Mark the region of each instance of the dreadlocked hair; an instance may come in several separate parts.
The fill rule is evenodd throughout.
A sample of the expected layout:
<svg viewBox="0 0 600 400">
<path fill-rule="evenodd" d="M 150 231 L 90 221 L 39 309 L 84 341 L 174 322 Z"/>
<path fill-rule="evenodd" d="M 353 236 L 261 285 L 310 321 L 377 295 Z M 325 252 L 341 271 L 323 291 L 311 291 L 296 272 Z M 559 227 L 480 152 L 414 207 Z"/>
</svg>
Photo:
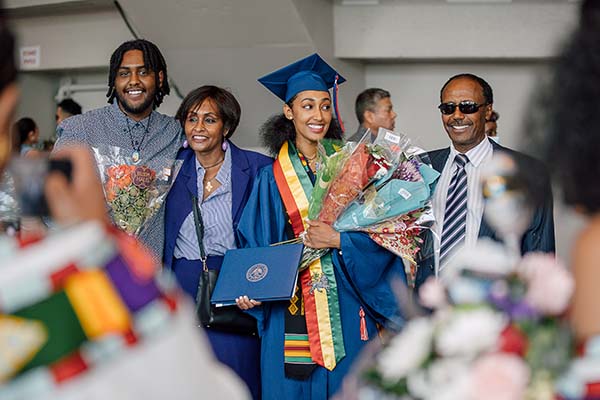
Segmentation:
<svg viewBox="0 0 600 400">
<path fill-rule="evenodd" d="M 157 108 L 162 103 L 164 96 L 170 94 L 170 89 L 168 81 L 167 68 L 165 60 L 157 46 L 148 40 L 142 39 L 135 39 L 121 44 L 113 53 L 110 60 L 110 68 L 108 80 L 108 91 L 106 95 L 108 99 L 108 103 L 112 103 L 116 96 L 115 89 L 115 79 L 125 53 L 131 50 L 140 50 L 143 54 L 144 66 L 155 73 L 155 79 L 156 91 L 153 108 Z M 160 85 L 159 72 L 163 70 L 163 81 Z"/>
<path fill-rule="evenodd" d="M 281 147 L 287 140 L 294 142 L 296 137 L 296 131 L 293 122 L 287 119 L 283 113 L 270 117 L 261 127 L 259 131 L 259 135 L 261 139 L 261 144 L 268 150 L 271 155 L 275 156 L 278 154 Z M 326 133 L 325 138 L 334 139 L 342 139 L 342 131 L 337 120 L 333 118 Z"/>
</svg>

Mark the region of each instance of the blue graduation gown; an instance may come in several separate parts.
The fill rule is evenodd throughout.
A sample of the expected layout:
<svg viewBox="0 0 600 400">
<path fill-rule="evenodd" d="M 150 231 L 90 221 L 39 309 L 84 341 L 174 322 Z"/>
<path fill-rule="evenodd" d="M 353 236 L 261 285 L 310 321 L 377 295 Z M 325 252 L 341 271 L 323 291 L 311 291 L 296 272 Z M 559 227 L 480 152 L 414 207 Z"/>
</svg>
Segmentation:
<svg viewBox="0 0 600 400">
<path fill-rule="evenodd" d="M 259 333 L 262 341 L 261 354 L 262 393 L 264 400 L 297 399 L 328 399 L 340 388 L 343 379 L 361 350 L 368 342 L 361 340 L 359 311 L 362 307 L 366 313 L 366 322 L 369 339 L 379 340 L 376 322 L 385 325 L 392 323 L 399 326 L 402 322 L 395 297 L 389 283 L 395 276 L 406 282 L 403 265 L 400 259 L 378 245 L 364 233 L 341 233 L 341 250 L 333 250 L 333 261 L 338 288 L 341 318 L 346 355 L 331 372 L 319 365 L 308 379 L 303 381 L 286 378 L 284 372 L 284 320 L 289 301 L 269 302 L 250 311 L 257 318 Z M 258 247 L 288 239 L 286 226 L 288 219 L 274 178 L 272 166 L 266 166 L 259 172 L 238 226 L 239 242 L 245 247 Z"/>
</svg>

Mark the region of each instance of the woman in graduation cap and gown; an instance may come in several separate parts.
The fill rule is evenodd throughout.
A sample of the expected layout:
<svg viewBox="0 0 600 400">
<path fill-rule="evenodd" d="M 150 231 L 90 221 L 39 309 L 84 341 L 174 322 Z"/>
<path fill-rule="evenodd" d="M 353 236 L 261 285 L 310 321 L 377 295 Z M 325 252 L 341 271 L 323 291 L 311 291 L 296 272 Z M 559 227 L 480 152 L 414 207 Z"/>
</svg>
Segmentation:
<svg viewBox="0 0 600 400">
<path fill-rule="evenodd" d="M 378 337 L 378 329 L 399 317 L 397 303 L 390 287 L 391 277 L 398 275 L 405 280 L 401 259 L 374 243 L 367 234 L 353 232 L 339 233 L 326 223 L 306 220 L 308 205 L 318 166 L 317 144 L 322 138 L 341 138 L 341 131 L 333 115 L 333 107 L 329 89 L 344 81 L 327 63 L 315 54 L 259 79 L 262 84 L 284 101 L 283 114 L 272 117 L 264 125 L 261 132 L 263 143 L 278 157 L 273 164 L 263 168 L 258 175 L 238 227 L 240 243 L 247 247 L 260 247 L 294 238 L 305 232 L 304 245 L 316 248 L 331 248 L 330 252 L 300 272 L 295 293 L 290 301 L 258 302 L 241 295 L 237 300 L 238 306 L 256 316 L 261 340 L 261 367 L 263 399 L 326 399 L 334 394 L 362 348 L 370 340 Z"/>
</svg>

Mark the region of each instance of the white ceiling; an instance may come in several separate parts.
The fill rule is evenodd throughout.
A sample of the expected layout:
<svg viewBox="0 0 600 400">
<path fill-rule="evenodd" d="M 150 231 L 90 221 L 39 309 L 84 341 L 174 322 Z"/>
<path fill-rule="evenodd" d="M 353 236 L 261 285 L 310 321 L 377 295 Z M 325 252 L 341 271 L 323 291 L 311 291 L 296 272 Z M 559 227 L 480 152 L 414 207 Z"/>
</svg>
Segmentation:
<svg viewBox="0 0 600 400">
<path fill-rule="evenodd" d="M 392 3 L 401 3 L 424 4 L 434 4 L 459 3 L 463 4 L 467 3 L 478 4 L 491 4 L 496 3 L 500 4 L 515 3 L 521 4 L 530 3 L 570 3 L 579 2 L 582 0 L 334 0 L 338 4 L 352 6 L 359 6 L 364 5 L 364 6 L 381 4 Z"/>
<path fill-rule="evenodd" d="M 4 0 L 4 8 L 9 16 L 14 17 L 30 17 L 56 15 L 60 15 L 94 11 L 98 10 L 115 9 L 114 1 L 110 0 Z"/>
</svg>

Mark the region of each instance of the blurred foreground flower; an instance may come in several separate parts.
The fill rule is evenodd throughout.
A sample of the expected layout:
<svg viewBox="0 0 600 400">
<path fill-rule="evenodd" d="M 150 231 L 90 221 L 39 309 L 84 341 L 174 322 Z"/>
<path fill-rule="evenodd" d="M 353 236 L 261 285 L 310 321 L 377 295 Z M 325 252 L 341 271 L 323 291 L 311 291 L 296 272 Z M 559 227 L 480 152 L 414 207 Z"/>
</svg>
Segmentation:
<svg viewBox="0 0 600 400">
<path fill-rule="evenodd" d="M 434 310 L 432 314 L 410 321 L 400 333 L 389 341 L 362 374 L 363 384 L 371 389 L 391 398 L 401 399 L 446 400 L 520 400 L 551 400 L 555 382 L 566 368 L 573 353 L 573 348 L 570 331 L 562 318 L 574 289 L 573 279 L 565 267 L 550 255 L 532 254 L 510 262 L 501 261 L 503 253 L 500 245 L 483 242 L 459 257 L 455 270 L 442 281 L 432 280 L 422 285 L 420 293 L 422 304 Z M 482 254 L 490 255 L 482 259 Z"/>
</svg>

